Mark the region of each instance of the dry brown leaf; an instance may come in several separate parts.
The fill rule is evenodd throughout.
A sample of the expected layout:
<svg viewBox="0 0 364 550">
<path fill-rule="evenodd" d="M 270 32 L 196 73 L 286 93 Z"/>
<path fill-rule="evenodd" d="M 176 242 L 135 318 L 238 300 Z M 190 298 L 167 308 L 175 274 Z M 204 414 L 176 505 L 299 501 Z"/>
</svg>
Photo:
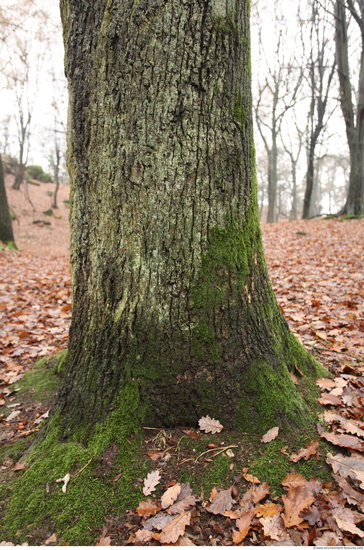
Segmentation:
<svg viewBox="0 0 364 550">
<path fill-rule="evenodd" d="M 251 511 L 246 513 L 238 519 L 236 521 L 236 525 L 239 530 L 237 531 L 233 531 L 232 539 L 235 544 L 240 544 L 244 540 L 247 535 L 249 531 L 251 526 L 251 522 L 255 514 Z"/>
<path fill-rule="evenodd" d="M 266 443 L 267 443 L 275 439 L 278 435 L 279 431 L 279 427 L 275 427 L 271 429 L 261 438 L 261 442 Z"/>
<path fill-rule="evenodd" d="M 164 512 L 159 512 L 154 516 L 147 520 L 144 524 L 144 529 L 146 529 L 150 531 L 153 529 L 159 530 L 160 531 L 173 520 L 173 517 Z"/>
<path fill-rule="evenodd" d="M 99 542 L 97 542 L 95 546 L 110 546 L 111 544 L 111 537 L 107 536 L 109 537 L 104 537 L 100 538 Z"/>
<path fill-rule="evenodd" d="M 134 540 L 135 542 L 143 544 L 152 540 L 153 539 L 153 535 L 151 531 L 146 529 L 140 529 L 135 533 Z"/>
<path fill-rule="evenodd" d="M 279 513 L 278 514 L 271 516 L 260 518 L 259 521 L 263 527 L 264 536 L 269 538 L 273 540 L 280 541 L 282 538 L 284 527 L 283 521 Z"/>
<path fill-rule="evenodd" d="M 53 533 L 44 543 L 44 545 L 56 544 L 57 542 L 57 537 L 55 533 Z"/>
<path fill-rule="evenodd" d="M 256 516 L 262 516 L 263 518 L 272 517 L 278 514 L 282 511 L 282 506 L 274 503 L 268 502 L 268 503 L 261 505 L 257 506 L 254 508 L 254 512 Z"/>
<path fill-rule="evenodd" d="M 270 488 L 266 482 L 260 485 L 255 485 L 251 486 L 249 490 L 245 493 L 239 503 L 243 506 L 245 504 L 250 502 L 256 504 L 265 498 L 269 494 Z"/>
<path fill-rule="evenodd" d="M 150 473 L 149 472 L 147 476 L 144 480 L 143 493 L 146 497 L 147 496 L 153 492 L 154 490 L 155 492 L 156 487 L 159 483 L 161 478 L 159 471 L 160 470 L 155 470 Z"/>
<path fill-rule="evenodd" d="M 307 444 L 304 448 L 300 449 L 297 453 L 293 453 L 290 457 L 289 460 L 296 463 L 297 462 L 303 458 L 304 460 L 308 460 L 309 457 L 316 454 L 318 446 L 318 441 L 311 441 L 311 442 Z"/>
<path fill-rule="evenodd" d="M 181 491 L 181 483 L 177 483 L 171 487 L 168 488 L 162 496 L 161 499 L 161 504 L 163 509 L 165 509 L 172 505 L 175 502 L 179 495 Z"/>
<path fill-rule="evenodd" d="M 159 539 L 162 544 L 167 544 L 176 542 L 180 536 L 183 536 L 185 531 L 186 526 L 190 524 L 191 512 L 185 512 L 179 515 L 164 528 L 161 533 L 160 539 Z"/>
<path fill-rule="evenodd" d="M 211 433 L 213 434 L 221 432 L 223 428 L 222 424 L 217 420 L 213 419 L 212 419 L 208 416 L 204 416 L 206 417 L 202 417 L 199 421 L 199 426 L 201 430 L 207 433 Z"/>
<path fill-rule="evenodd" d="M 259 484 L 261 483 L 259 479 L 257 477 L 250 474 L 246 474 L 243 476 L 245 480 L 252 483 Z"/>
<path fill-rule="evenodd" d="M 180 514 L 186 511 L 186 509 L 196 504 L 197 499 L 193 496 L 191 488 L 189 483 L 185 483 L 181 485 L 181 491 L 175 503 L 169 508 L 168 513 L 173 514 Z"/>
<path fill-rule="evenodd" d="M 164 452 L 152 450 L 147 453 L 149 457 L 152 461 L 156 461 L 162 459 L 164 455 Z"/>
<path fill-rule="evenodd" d="M 211 500 L 211 504 L 205 508 L 207 511 L 214 514 L 223 514 L 227 511 L 231 509 L 233 505 L 236 501 L 232 498 L 230 489 L 229 489 L 218 492 Z"/>
<path fill-rule="evenodd" d="M 15 464 L 12 468 L 13 471 L 19 471 L 23 470 L 27 467 L 25 463 L 19 463 L 19 462 Z"/>
<path fill-rule="evenodd" d="M 320 436 L 328 441 L 332 444 L 350 449 L 359 451 L 364 452 L 364 442 L 358 438 L 354 436 L 348 435 L 337 435 L 333 433 L 321 432 Z"/>
<path fill-rule="evenodd" d="M 332 405 L 336 406 L 338 405 L 342 405 L 342 401 L 340 397 L 333 395 L 329 393 L 324 393 L 326 394 L 322 394 L 321 398 L 317 399 L 318 402 L 323 405 Z"/>
<path fill-rule="evenodd" d="M 364 494 L 354 489 L 348 482 L 346 478 L 341 476 L 337 474 L 332 474 L 335 480 L 341 488 L 344 496 L 349 504 L 358 506 L 358 507 L 363 513 L 364 509 Z"/>
<path fill-rule="evenodd" d="M 340 530 L 363 537 L 364 533 L 363 531 L 356 527 L 355 522 L 355 516 L 353 511 L 340 505 L 336 505 L 332 510 L 332 516 L 335 520 Z"/>
<path fill-rule="evenodd" d="M 150 499 L 146 500 L 148 501 L 144 501 L 140 502 L 138 507 L 136 510 L 137 514 L 145 519 L 149 518 L 149 517 L 154 515 L 159 511 L 161 510 L 161 506 L 156 502 L 158 501 L 153 501 Z"/>
<path fill-rule="evenodd" d="M 313 544 L 316 546 L 324 547 L 333 546 L 340 546 L 341 544 L 341 540 L 337 535 L 337 534 L 332 531 L 325 531 L 323 535 L 320 537 L 314 540 Z"/>
<path fill-rule="evenodd" d="M 199 434 L 198 434 L 192 430 L 182 430 L 182 432 L 186 434 L 186 435 L 192 439 L 197 440 L 201 439 L 200 438 Z"/>
<path fill-rule="evenodd" d="M 311 505 L 315 499 L 314 493 L 310 491 L 308 486 L 304 487 L 290 488 L 287 495 L 282 496 L 285 511 L 282 515 L 284 522 L 286 528 L 297 526 L 301 524 L 304 520 L 304 518 L 300 517 L 300 513 Z"/>
<path fill-rule="evenodd" d="M 316 385 L 323 389 L 330 388 L 335 388 L 336 386 L 336 384 L 334 380 L 330 379 L 317 379 L 316 381 Z"/>
<path fill-rule="evenodd" d="M 290 488 L 302 487 L 307 485 L 307 480 L 300 474 L 295 474 L 291 473 L 286 476 L 281 482 L 284 487 L 289 489 Z"/>
<path fill-rule="evenodd" d="M 196 546 L 191 540 L 188 536 L 180 536 L 178 540 L 177 541 L 176 546 Z"/>
</svg>

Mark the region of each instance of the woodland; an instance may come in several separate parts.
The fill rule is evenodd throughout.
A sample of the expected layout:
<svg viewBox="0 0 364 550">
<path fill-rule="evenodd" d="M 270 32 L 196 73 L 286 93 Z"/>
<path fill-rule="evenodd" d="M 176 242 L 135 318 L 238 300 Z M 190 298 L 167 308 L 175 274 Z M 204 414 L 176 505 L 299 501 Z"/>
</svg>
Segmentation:
<svg viewBox="0 0 364 550">
<path fill-rule="evenodd" d="M 9 104 L 1 133 L 0 212 L 0 429 L 0 545 L 193 546 L 364 546 L 364 302 L 363 297 L 364 199 L 363 157 L 364 60 L 364 3 L 360 0 L 301 0 L 293 10 L 260 0 L 252 3 L 250 14 L 245 0 L 221 8 L 220 2 L 175 2 L 172 12 L 166 2 L 106 7 L 104 0 L 95 0 L 88 13 L 83 2 L 61 0 L 66 75 L 69 87 L 68 154 L 66 158 L 65 86 L 61 70 L 46 54 L 34 72 L 34 60 L 56 46 L 47 42 L 47 28 L 61 37 L 60 23 L 41 0 L 25 0 L 19 5 L 10 1 L 0 7 L 1 48 L 6 54 L 0 70 Z M 41 128 L 36 100 L 43 78 L 50 82 L 48 129 Z M 252 103 L 248 30 L 249 15 L 252 32 Z M 273 46 L 265 36 L 269 24 Z"/>
</svg>

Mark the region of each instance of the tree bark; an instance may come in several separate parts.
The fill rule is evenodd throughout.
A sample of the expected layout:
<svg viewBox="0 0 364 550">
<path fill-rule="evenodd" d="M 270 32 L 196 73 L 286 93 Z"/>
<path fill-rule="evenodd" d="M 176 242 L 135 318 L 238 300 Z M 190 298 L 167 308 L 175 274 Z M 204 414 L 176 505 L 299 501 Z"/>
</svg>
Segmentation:
<svg viewBox="0 0 364 550">
<path fill-rule="evenodd" d="M 288 373 L 297 363 L 307 374 L 315 375 L 318 367 L 292 336 L 276 302 L 267 274 L 259 225 L 251 108 L 249 15 L 247 0 L 152 0 L 93 0 L 61 0 L 70 100 L 69 166 L 71 179 L 71 259 L 73 283 L 73 313 L 68 356 L 68 372 L 54 409 L 63 419 L 65 436 L 81 425 L 90 428 L 114 409 L 125 406 L 125 395 L 134 395 L 149 425 L 192 425 L 205 413 L 217 417 L 224 425 L 252 429 L 307 424 L 307 409 Z"/>
<path fill-rule="evenodd" d="M 349 187 L 346 202 L 339 214 L 351 214 L 358 215 L 364 213 L 364 15 L 362 6 L 359 14 L 351 2 L 348 2 L 350 12 L 359 26 L 361 34 L 361 55 L 357 96 L 357 103 L 355 108 L 352 97 L 352 87 L 350 76 L 346 11 L 346 4 L 344 0 L 336 0 L 335 7 L 336 35 L 336 55 L 340 88 L 340 97 L 341 107 L 345 123 L 347 138 L 350 154 L 350 172 Z"/>
<path fill-rule="evenodd" d="M 10 243 L 14 243 L 14 238 L 11 219 L 9 211 L 8 203 L 6 193 L 2 160 L 0 154 L 0 241 L 6 244 Z"/>
</svg>

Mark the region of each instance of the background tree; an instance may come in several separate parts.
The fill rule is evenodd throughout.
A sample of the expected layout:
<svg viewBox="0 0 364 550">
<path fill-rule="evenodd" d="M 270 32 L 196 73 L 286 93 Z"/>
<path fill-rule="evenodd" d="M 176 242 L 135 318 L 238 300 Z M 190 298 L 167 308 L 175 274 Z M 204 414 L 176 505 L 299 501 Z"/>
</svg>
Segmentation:
<svg viewBox="0 0 364 550">
<path fill-rule="evenodd" d="M 310 92 L 310 107 L 308 113 L 307 166 L 305 192 L 304 196 L 302 218 L 306 219 L 319 213 L 313 206 L 313 197 L 315 185 L 315 161 L 316 149 L 321 135 L 327 125 L 327 121 L 330 116 L 329 105 L 329 98 L 336 66 L 334 53 L 330 49 L 332 34 L 332 30 L 327 11 L 321 8 L 316 0 L 311 0 L 309 6 L 310 16 L 309 20 L 310 30 L 309 38 L 307 79 Z M 302 36 L 303 45 L 306 38 Z"/>
<path fill-rule="evenodd" d="M 336 52 L 337 64 L 340 87 L 340 95 L 341 107 L 345 123 L 347 139 L 350 153 L 350 176 L 347 200 L 340 214 L 359 214 L 364 212 L 364 4 L 363 0 L 335 0 Z M 349 41 L 347 12 L 349 16 L 349 21 L 356 24 L 360 39 L 359 69 L 358 84 L 353 95 L 354 86 L 352 79 L 353 69 L 350 68 L 349 58 L 350 46 Z"/>
<path fill-rule="evenodd" d="M 316 363 L 291 334 L 277 304 L 267 274 L 259 226 L 254 157 L 250 79 L 249 16 L 247 0 L 198 2 L 164 2 L 145 3 L 61 0 L 70 99 L 70 129 L 69 160 L 72 190 L 71 212 L 73 292 L 73 312 L 68 355 L 68 370 L 53 413 L 53 421 L 61 420 L 64 435 L 85 433 L 114 409 L 134 422 L 147 416 L 149 425 L 195 424 L 202 414 L 213 414 L 228 426 L 261 431 L 276 424 L 287 427 L 307 426 L 311 419 L 307 406 L 288 374 L 297 365 L 309 378 L 320 372 Z"/>
<path fill-rule="evenodd" d="M 258 130 L 264 144 L 268 160 L 268 204 L 267 223 L 278 221 L 277 212 L 278 159 L 279 141 L 282 125 L 287 112 L 296 104 L 302 79 L 302 69 L 295 61 L 294 49 L 288 48 L 285 39 L 287 26 L 282 21 L 286 23 L 282 10 L 275 3 L 274 7 L 275 35 L 276 39 L 273 59 L 270 51 L 267 53 L 260 33 L 260 44 L 266 70 L 259 71 L 257 99 L 255 106 L 255 116 Z M 288 57 L 286 52 L 290 52 Z"/>
<path fill-rule="evenodd" d="M 0 154 L 0 241 L 6 244 L 14 243 L 14 238 L 11 219 L 8 204 L 5 187 L 3 166 Z"/>
</svg>

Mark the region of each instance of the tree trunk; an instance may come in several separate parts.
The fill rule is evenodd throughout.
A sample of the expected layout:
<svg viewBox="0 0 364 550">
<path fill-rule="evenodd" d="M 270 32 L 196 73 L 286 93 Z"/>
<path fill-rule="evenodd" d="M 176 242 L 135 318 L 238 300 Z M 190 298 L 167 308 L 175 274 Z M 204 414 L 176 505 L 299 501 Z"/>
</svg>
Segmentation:
<svg viewBox="0 0 364 550">
<path fill-rule="evenodd" d="M 12 188 L 16 190 L 19 190 L 22 183 L 23 183 L 25 174 L 25 170 L 26 168 L 24 164 L 18 164 L 16 168 L 15 175 L 14 184 L 13 182 Z"/>
<path fill-rule="evenodd" d="M 338 70 L 340 89 L 340 97 L 341 107 L 345 123 L 348 144 L 350 152 L 350 173 L 349 186 L 346 203 L 339 214 L 352 214 L 356 215 L 364 213 L 364 25 L 363 12 L 361 11 L 361 18 L 357 20 L 361 33 L 361 56 L 359 76 L 359 82 L 357 94 L 357 104 L 355 110 L 352 98 L 352 87 L 350 79 L 347 27 L 344 0 L 336 0 L 335 6 L 336 38 L 336 55 Z"/>
<path fill-rule="evenodd" d="M 136 1 L 132 0 L 61 0 L 70 100 L 69 164 L 71 179 L 71 259 L 73 279 L 73 315 L 69 342 L 68 371 L 54 410 L 61 413 L 66 435 L 81 425 L 89 428 L 119 407 L 126 407 L 126 396 L 132 396 L 149 425 L 194 425 L 202 415 L 210 414 L 227 426 L 261 430 L 276 425 L 307 425 L 307 409 L 288 373 L 296 364 L 309 375 L 317 375 L 317 365 L 292 336 L 276 302 L 267 274 L 259 225 L 251 108 L 249 15 L 247 0 L 172 0 Z"/>
<path fill-rule="evenodd" d="M 0 241 L 6 244 L 10 243 L 14 243 L 14 238 L 11 219 L 9 211 L 8 203 L 6 193 L 2 160 L 0 154 Z"/>
</svg>

